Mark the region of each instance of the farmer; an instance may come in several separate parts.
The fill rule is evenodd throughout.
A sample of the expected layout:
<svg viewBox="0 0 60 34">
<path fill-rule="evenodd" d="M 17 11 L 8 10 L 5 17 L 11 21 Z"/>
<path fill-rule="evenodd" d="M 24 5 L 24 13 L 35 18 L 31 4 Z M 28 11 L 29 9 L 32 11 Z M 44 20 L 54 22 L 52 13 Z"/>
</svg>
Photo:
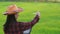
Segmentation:
<svg viewBox="0 0 60 34">
<path fill-rule="evenodd" d="M 30 22 L 17 22 L 17 20 L 16 20 L 19 12 L 22 12 L 22 8 L 18 8 L 16 5 L 12 5 L 8 7 L 7 10 L 4 14 L 5 15 L 7 15 L 6 23 L 4 25 L 4 34 L 30 34 L 32 28 L 39 20 L 40 15 L 39 12 L 37 12 L 35 18 Z"/>
</svg>

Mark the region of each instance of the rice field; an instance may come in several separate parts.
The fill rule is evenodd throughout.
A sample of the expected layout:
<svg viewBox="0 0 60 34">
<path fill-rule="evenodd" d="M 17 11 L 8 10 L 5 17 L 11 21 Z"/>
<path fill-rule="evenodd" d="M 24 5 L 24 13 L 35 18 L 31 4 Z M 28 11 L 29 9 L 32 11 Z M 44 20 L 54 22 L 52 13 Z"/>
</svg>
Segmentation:
<svg viewBox="0 0 60 34">
<path fill-rule="evenodd" d="M 3 26 L 5 23 L 6 19 L 6 15 L 3 15 L 3 14 L 7 9 L 8 6 L 12 4 L 16 4 L 18 7 L 22 7 L 24 11 L 20 13 L 19 12 L 19 16 L 17 20 L 20 21 L 28 22 L 32 20 L 35 16 L 36 15 L 32 13 L 35 13 L 39 10 L 41 14 L 39 22 L 32 28 L 31 34 L 60 34 L 60 3 L 46 3 L 32 2 L 0 2 L 0 34 L 4 34 L 3 30 Z"/>
</svg>

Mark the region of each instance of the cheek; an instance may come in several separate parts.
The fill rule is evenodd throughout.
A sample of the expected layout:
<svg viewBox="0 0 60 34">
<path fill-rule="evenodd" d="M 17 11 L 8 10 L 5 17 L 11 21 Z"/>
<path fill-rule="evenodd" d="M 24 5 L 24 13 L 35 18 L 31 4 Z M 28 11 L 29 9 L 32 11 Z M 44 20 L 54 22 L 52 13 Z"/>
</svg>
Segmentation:
<svg viewBox="0 0 60 34">
<path fill-rule="evenodd" d="M 15 16 L 16 20 L 18 18 L 18 14 L 16 14 Z"/>
</svg>

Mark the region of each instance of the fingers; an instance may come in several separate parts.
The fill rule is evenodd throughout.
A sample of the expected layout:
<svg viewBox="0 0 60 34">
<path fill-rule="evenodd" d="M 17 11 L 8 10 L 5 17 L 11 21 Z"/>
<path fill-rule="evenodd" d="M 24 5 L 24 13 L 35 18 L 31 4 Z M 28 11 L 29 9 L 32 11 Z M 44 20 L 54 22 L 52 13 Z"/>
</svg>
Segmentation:
<svg viewBox="0 0 60 34">
<path fill-rule="evenodd" d="M 38 10 L 36 14 L 36 15 L 40 16 L 40 12 Z"/>
</svg>

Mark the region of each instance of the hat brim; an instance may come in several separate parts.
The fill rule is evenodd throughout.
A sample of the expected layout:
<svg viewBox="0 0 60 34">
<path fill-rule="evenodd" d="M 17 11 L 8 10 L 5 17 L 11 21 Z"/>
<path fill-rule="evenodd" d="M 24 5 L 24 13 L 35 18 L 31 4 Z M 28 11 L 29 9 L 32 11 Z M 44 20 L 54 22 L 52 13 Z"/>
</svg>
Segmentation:
<svg viewBox="0 0 60 34">
<path fill-rule="evenodd" d="M 18 7 L 18 9 L 17 10 L 9 11 L 11 12 L 7 11 L 3 14 L 5 15 L 9 15 L 18 13 L 23 11 L 23 9 Z"/>
<path fill-rule="evenodd" d="M 23 9 L 18 7 L 18 9 L 13 11 L 17 12 L 22 12 L 23 10 Z"/>
</svg>

